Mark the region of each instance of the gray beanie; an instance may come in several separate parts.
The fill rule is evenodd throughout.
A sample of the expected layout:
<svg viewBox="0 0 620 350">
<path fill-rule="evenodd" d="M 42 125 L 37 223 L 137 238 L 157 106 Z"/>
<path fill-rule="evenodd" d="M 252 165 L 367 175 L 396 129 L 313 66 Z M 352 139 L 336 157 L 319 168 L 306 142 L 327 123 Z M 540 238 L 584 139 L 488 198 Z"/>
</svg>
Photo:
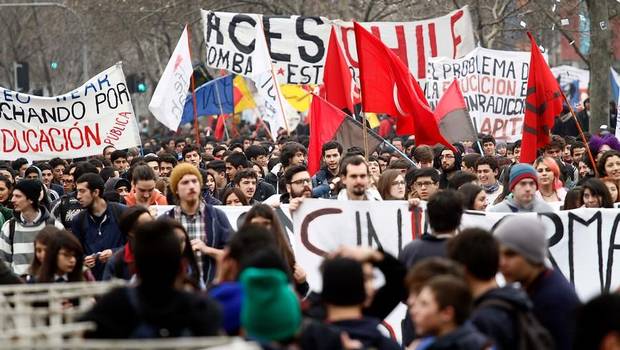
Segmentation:
<svg viewBox="0 0 620 350">
<path fill-rule="evenodd" d="M 543 223 L 533 216 L 516 215 L 504 219 L 495 229 L 494 234 L 500 244 L 504 245 L 521 255 L 530 262 L 537 264 L 542 264 L 545 260 L 547 252 L 547 242 L 545 229 Z"/>
</svg>

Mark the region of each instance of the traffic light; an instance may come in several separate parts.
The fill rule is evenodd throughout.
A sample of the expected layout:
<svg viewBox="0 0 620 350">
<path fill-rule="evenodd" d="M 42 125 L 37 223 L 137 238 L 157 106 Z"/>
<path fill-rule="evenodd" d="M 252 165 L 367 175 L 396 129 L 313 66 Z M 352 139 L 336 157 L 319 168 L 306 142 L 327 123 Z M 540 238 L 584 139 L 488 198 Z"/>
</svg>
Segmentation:
<svg viewBox="0 0 620 350">
<path fill-rule="evenodd" d="M 29 66 L 27 62 L 14 62 L 14 70 L 16 86 L 16 91 L 21 92 L 29 92 L 30 88 L 29 83 Z"/>
<path fill-rule="evenodd" d="M 58 62 L 56 61 L 51 61 L 50 64 L 50 68 L 53 70 L 57 70 L 59 66 Z"/>
<path fill-rule="evenodd" d="M 126 76 L 127 87 L 130 93 L 145 93 L 148 89 L 148 87 L 145 81 L 145 78 L 143 74 L 130 74 Z"/>
</svg>

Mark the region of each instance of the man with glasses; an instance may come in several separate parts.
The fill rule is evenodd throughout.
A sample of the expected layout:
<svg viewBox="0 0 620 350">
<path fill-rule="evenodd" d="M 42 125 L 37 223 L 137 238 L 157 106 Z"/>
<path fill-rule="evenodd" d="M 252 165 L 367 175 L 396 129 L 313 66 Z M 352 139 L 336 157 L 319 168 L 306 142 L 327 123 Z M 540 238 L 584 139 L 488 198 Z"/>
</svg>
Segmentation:
<svg viewBox="0 0 620 350">
<path fill-rule="evenodd" d="M 416 197 L 427 202 L 431 196 L 439 189 L 438 181 L 439 183 L 439 175 L 434 168 L 421 168 L 407 174 L 407 182 L 410 193 L 410 197 Z"/>
</svg>

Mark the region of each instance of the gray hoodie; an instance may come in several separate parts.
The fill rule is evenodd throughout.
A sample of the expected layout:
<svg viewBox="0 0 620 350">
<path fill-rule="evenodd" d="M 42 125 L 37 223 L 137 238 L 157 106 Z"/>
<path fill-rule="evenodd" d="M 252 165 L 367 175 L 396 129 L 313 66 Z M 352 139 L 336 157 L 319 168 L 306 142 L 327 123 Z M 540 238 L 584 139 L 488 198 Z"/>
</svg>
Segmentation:
<svg viewBox="0 0 620 350">
<path fill-rule="evenodd" d="M 487 209 L 487 211 L 492 212 L 532 212 L 539 213 L 552 212 L 554 211 L 552 207 L 542 200 L 535 197 L 527 206 L 523 206 L 518 203 L 512 198 L 507 198 L 503 201 Z"/>
</svg>

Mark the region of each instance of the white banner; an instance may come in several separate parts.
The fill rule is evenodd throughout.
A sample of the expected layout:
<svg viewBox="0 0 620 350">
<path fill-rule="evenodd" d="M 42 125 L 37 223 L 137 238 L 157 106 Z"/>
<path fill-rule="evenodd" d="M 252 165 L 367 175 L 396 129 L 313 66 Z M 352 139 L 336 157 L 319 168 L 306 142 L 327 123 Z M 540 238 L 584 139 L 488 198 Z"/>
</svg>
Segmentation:
<svg viewBox="0 0 620 350">
<path fill-rule="evenodd" d="M 471 117 L 478 132 L 493 135 L 498 140 L 513 142 L 521 138 L 524 114 L 530 56 L 530 52 L 503 51 L 487 49 L 478 47 L 464 57 L 459 59 L 440 58 L 430 59 L 427 68 L 427 79 L 424 87 L 426 96 L 433 109 L 454 78 L 458 80 Z"/>
<path fill-rule="evenodd" d="M 122 69 L 122 65 L 118 63 L 97 75 L 78 88 L 64 95 L 53 97 L 41 97 L 23 94 L 0 88 L 0 160 L 14 160 L 22 156 L 30 161 L 47 160 L 56 157 L 68 159 L 97 155 L 101 155 L 105 146 L 111 145 L 118 149 L 140 146 L 140 136 L 130 96 Z"/>
<path fill-rule="evenodd" d="M 266 16 L 258 15 L 263 21 L 264 29 L 273 62 L 277 80 L 281 83 L 294 84 L 322 84 L 323 68 L 332 23 L 337 25 L 337 31 L 342 48 L 353 70 L 353 79 L 357 78 L 357 56 L 352 22 L 333 21 L 323 17 L 281 16 Z M 466 6 L 444 16 L 428 20 L 411 22 L 370 22 L 361 24 L 376 35 L 404 61 L 417 79 L 424 79 L 426 74 L 426 62 L 432 57 L 461 57 L 476 48 L 469 10 Z M 248 77 L 252 74 L 252 55 L 255 49 L 256 21 L 253 14 L 218 12 L 202 10 L 207 59 L 207 65 L 214 68 L 223 69 Z"/>
</svg>

